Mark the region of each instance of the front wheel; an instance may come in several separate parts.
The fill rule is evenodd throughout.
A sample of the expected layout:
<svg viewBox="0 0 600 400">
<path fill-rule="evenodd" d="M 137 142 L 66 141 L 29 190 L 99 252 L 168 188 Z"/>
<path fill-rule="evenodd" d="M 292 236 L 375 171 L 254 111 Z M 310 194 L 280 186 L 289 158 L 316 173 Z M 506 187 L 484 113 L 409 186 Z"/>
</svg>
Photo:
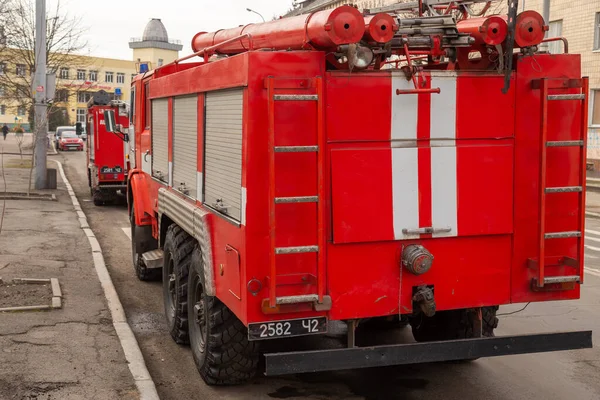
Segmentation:
<svg viewBox="0 0 600 400">
<path fill-rule="evenodd" d="M 248 340 L 247 329 L 239 319 L 217 298 L 206 294 L 204 278 L 204 266 L 201 252 L 197 246 L 192 255 L 192 261 L 188 279 L 188 295 L 189 339 L 193 357 L 198 370 L 204 381 L 209 385 L 223 385 L 242 384 L 255 377 L 258 367 L 258 343 Z"/>
<path fill-rule="evenodd" d="M 168 228 L 165 240 L 164 251 L 163 278 L 163 295 L 166 319 L 168 328 L 172 337 L 177 344 L 186 344 L 189 342 L 188 335 L 188 309 L 187 304 L 188 298 L 188 275 L 191 259 L 192 251 L 195 245 L 195 240 L 178 226 L 173 224 Z"/>
<path fill-rule="evenodd" d="M 132 254 L 133 264 L 137 278 L 142 281 L 155 281 L 160 279 L 162 275 L 162 272 L 160 268 L 154 269 L 147 268 L 143 259 L 141 256 L 144 252 L 156 249 L 156 240 L 152 237 L 151 226 L 137 226 L 135 222 L 135 209 L 132 201 L 130 220 L 131 232 Z"/>
</svg>

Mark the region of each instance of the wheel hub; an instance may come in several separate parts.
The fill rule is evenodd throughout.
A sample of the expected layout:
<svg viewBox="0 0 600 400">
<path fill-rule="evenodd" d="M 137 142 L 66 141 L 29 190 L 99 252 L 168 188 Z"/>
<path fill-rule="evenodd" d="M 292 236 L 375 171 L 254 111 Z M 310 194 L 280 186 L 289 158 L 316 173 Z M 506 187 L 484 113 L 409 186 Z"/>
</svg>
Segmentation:
<svg viewBox="0 0 600 400">
<path fill-rule="evenodd" d="M 205 317 L 204 306 L 203 302 L 200 301 L 194 305 L 194 313 L 195 321 L 198 326 L 203 327 L 205 324 Z"/>
</svg>

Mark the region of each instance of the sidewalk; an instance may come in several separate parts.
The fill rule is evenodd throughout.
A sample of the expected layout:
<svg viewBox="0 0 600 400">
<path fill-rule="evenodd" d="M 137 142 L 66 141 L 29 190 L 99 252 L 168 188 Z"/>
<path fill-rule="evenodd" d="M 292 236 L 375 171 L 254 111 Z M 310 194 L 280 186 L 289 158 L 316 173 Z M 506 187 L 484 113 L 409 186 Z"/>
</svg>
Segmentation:
<svg viewBox="0 0 600 400">
<path fill-rule="evenodd" d="M 93 264 L 91 248 L 68 195 L 64 184 L 59 177 L 58 190 L 35 192 L 55 194 L 57 201 L 37 200 L 7 200 L 0 240 L 0 275 L 5 283 L 0 288 L 0 307 L 19 302 L 48 303 L 48 299 L 36 292 L 18 291 L 5 285 L 14 278 L 58 278 L 62 294 L 62 308 L 35 312 L 0 313 L 0 399 L 138 399 L 139 395 L 114 328 L 106 300 Z M 3 154 L 4 176 L 8 192 L 26 192 L 30 169 L 22 168 L 20 156 Z M 5 141 L 0 141 L 5 153 L 18 151 L 15 139 L 10 137 Z M 0 194 L 4 192 L 4 182 L 0 172 Z M 56 164 L 48 160 L 48 167 L 56 168 Z M 0 197 L 0 215 L 3 202 Z"/>
</svg>

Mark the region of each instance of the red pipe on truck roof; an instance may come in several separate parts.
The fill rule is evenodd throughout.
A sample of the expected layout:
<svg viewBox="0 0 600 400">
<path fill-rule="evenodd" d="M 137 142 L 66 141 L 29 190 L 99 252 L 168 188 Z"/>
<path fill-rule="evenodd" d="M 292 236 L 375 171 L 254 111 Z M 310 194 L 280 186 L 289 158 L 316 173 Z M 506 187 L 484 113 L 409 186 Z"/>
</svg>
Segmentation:
<svg viewBox="0 0 600 400">
<path fill-rule="evenodd" d="M 475 40 L 475 44 L 480 45 L 500 45 L 506 40 L 508 33 L 508 25 L 506 20 L 500 16 L 496 15 L 491 16 L 476 18 L 469 18 L 458 22 L 457 25 L 459 32 L 470 34 Z"/>
<path fill-rule="evenodd" d="M 219 48 L 217 52 L 223 54 L 237 54 L 250 50 L 250 39 L 254 49 L 295 50 L 313 48 L 319 50 L 336 50 L 339 45 L 359 42 L 365 33 L 365 20 L 361 13 L 355 8 L 350 6 L 343 6 L 330 10 L 324 10 L 309 14 L 275 20 L 264 23 L 254 24 L 209 33 L 203 32 L 196 34 L 192 40 L 192 48 L 195 53 L 209 47 L 248 33 L 252 38 L 244 38 Z"/>
</svg>

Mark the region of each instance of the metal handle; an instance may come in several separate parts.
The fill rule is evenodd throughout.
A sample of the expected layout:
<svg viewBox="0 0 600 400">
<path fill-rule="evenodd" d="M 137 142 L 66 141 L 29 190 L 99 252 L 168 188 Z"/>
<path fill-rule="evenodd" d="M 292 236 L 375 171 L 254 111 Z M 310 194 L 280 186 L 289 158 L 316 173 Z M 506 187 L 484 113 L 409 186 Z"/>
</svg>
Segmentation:
<svg viewBox="0 0 600 400">
<path fill-rule="evenodd" d="M 144 161 L 147 162 L 147 156 L 149 155 L 150 151 L 151 150 L 146 150 L 146 152 L 144 154 Z"/>
<path fill-rule="evenodd" d="M 220 199 L 217 199 L 215 203 L 212 204 L 213 208 L 220 212 L 227 213 L 227 209 L 231 207 L 227 205 L 222 201 L 224 200 Z"/>
<path fill-rule="evenodd" d="M 424 228 L 410 229 L 405 229 L 407 228 L 402 229 L 402 233 L 406 235 L 421 234 L 429 234 L 444 233 L 448 233 L 452 231 L 451 227 L 438 228 L 428 227 L 422 227 Z"/>
</svg>

